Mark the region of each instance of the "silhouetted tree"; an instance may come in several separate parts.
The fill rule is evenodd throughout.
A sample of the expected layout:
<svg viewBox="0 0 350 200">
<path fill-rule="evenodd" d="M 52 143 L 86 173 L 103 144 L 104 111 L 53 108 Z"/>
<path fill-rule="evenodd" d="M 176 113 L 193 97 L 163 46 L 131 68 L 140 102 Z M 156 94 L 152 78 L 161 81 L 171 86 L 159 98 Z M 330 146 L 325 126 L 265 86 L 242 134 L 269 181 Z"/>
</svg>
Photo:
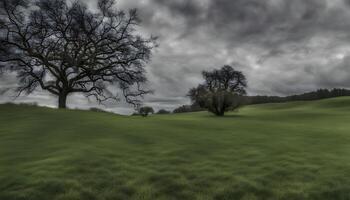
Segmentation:
<svg viewBox="0 0 350 200">
<path fill-rule="evenodd" d="M 160 109 L 157 113 L 158 114 L 170 114 L 171 112 L 164 109 Z"/>
<path fill-rule="evenodd" d="M 144 70 L 144 65 L 150 58 L 151 50 L 155 43 L 155 38 L 144 38 L 135 33 L 140 21 L 135 10 L 127 12 L 115 10 L 115 0 L 98 0 L 97 9 L 93 11 L 89 10 L 83 1 L 49 0 L 1 0 L 0 7 L 0 73 L 8 70 L 17 72 L 19 86 L 18 91 L 20 96 L 21 92 L 32 93 L 38 86 L 58 97 L 58 108 L 65 108 L 67 95 L 74 93 L 84 93 L 86 97 L 94 97 L 100 103 L 109 99 L 118 100 L 116 90 L 120 91 L 128 103 L 139 104 L 139 97 L 149 92 L 141 87 L 146 81 Z M 116 85 L 118 89 L 114 89 L 111 85 Z"/>
<path fill-rule="evenodd" d="M 234 70 L 231 66 L 225 66 L 218 70 L 208 71 L 203 71 L 202 74 L 205 80 L 205 82 L 197 87 L 190 90 L 188 94 L 194 104 L 198 104 L 200 107 L 204 108 L 218 116 L 223 116 L 226 111 L 233 110 L 237 108 L 241 105 L 241 96 L 245 94 L 245 87 L 247 86 L 246 79 L 242 72 Z"/>
<path fill-rule="evenodd" d="M 139 114 L 144 117 L 146 117 L 150 114 L 153 114 L 154 112 L 154 111 L 152 107 L 144 106 L 146 107 L 141 107 L 139 110 Z"/>
</svg>

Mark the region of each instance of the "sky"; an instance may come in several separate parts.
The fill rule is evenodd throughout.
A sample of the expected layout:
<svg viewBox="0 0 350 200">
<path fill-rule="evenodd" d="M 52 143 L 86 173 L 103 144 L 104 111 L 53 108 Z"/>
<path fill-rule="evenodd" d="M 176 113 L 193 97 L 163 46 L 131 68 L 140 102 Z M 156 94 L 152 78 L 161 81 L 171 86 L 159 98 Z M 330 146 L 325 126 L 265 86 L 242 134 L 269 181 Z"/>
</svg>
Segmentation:
<svg viewBox="0 0 350 200">
<path fill-rule="evenodd" d="M 350 88 L 350 0 L 119 0 L 117 4 L 119 9 L 137 8 L 142 22 L 140 28 L 141 34 L 158 36 L 159 47 L 153 50 L 152 60 L 146 66 L 148 81 L 148 87 L 155 91 L 144 98 L 144 104 L 153 107 L 157 110 L 161 108 L 172 110 L 177 106 L 190 103 L 186 95 L 189 89 L 202 82 L 201 71 L 219 68 L 228 64 L 247 75 L 248 85 L 247 91 L 249 95 L 286 95 L 302 93 L 320 88 Z M 75 95 L 68 98 L 68 107 L 76 108 L 100 107 L 110 111 L 126 114 L 133 112 L 133 108 L 122 102 L 102 106 L 79 95 Z M 21 102 L 37 102 L 41 105 L 55 107 L 57 99 L 45 92 L 39 90 L 33 94 L 19 97 L 14 101 Z M 0 78 L 0 87 L 5 88 L 16 86 L 15 76 L 10 74 Z M 7 93 L 0 95 L 0 102 L 13 101 L 13 94 Z M 92 7 L 96 0 L 86 0 Z"/>
</svg>

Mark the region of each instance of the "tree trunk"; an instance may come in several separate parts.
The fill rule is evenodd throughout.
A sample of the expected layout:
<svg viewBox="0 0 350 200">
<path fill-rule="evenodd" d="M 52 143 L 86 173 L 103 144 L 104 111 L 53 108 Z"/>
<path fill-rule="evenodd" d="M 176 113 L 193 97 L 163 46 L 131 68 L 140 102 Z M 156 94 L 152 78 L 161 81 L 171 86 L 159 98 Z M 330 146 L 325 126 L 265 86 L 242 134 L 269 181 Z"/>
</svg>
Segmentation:
<svg viewBox="0 0 350 200">
<path fill-rule="evenodd" d="M 64 109 L 66 108 L 66 104 L 67 94 L 65 93 L 61 93 L 60 95 L 59 93 L 58 102 L 58 108 L 60 109 Z"/>
<path fill-rule="evenodd" d="M 215 114 L 218 116 L 224 116 L 224 110 L 220 110 Z"/>
</svg>

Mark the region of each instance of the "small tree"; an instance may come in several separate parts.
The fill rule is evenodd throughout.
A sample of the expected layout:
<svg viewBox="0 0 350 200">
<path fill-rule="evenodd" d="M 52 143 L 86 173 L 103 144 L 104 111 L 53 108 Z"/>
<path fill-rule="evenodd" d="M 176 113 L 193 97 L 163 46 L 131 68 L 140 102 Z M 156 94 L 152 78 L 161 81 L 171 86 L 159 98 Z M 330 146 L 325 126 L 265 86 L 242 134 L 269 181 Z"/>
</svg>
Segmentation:
<svg viewBox="0 0 350 200">
<path fill-rule="evenodd" d="M 171 112 L 167 110 L 163 109 L 161 109 L 156 113 L 159 114 L 170 114 Z"/>
<path fill-rule="evenodd" d="M 195 103 L 191 105 L 183 105 L 178 107 L 173 110 L 173 113 L 180 113 L 195 112 L 203 111 L 206 110 L 200 107 Z"/>
<path fill-rule="evenodd" d="M 197 87 L 193 88 L 189 91 L 188 95 L 193 103 L 198 105 L 203 108 L 204 108 L 218 116 L 223 116 L 226 111 L 237 109 L 241 105 L 242 95 L 246 94 L 245 93 L 245 87 L 247 86 L 246 79 L 242 72 L 234 70 L 231 66 L 225 66 L 220 69 L 221 70 L 205 71 L 202 72 L 205 82 Z"/>
<path fill-rule="evenodd" d="M 153 114 L 154 114 L 154 111 L 152 107 L 144 106 L 146 107 L 141 107 L 139 110 L 139 114 L 144 117 L 147 117 L 150 113 Z"/>
<path fill-rule="evenodd" d="M 135 9 L 127 12 L 115 10 L 115 0 L 98 0 L 96 10 L 92 11 L 88 9 L 86 3 L 82 0 L 73 1 L 63 0 L 1 0 L 0 5 L 0 73 L 9 70 L 17 73 L 19 85 L 19 94 L 23 92 L 31 93 L 38 87 L 58 97 L 58 108 L 66 108 L 66 102 L 67 96 L 73 93 L 83 93 L 87 97 L 93 97 L 100 102 L 110 99 L 118 100 L 116 86 L 129 104 L 138 104 L 138 97 L 149 92 L 141 87 L 146 81 L 144 66 L 151 56 L 151 50 L 154 45 L 155 38 L 143 38 L 135 31 L 140 22 Z"/>
</svg>

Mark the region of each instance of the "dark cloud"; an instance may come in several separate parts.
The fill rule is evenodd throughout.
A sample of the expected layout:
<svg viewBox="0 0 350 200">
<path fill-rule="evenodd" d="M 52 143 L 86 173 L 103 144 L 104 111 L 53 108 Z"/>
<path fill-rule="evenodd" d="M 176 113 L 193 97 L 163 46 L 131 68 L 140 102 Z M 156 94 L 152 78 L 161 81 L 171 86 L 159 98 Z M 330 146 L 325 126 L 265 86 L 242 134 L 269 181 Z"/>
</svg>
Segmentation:
<svg viewBox="0 0 350 200">
<path fill-rule="evenodd" d="M 169 13 L 170 12 L 177 17 L 182 17 L 193 20 L 194 19 L 198 18 L 198 17 L 202 12 L 203 11 L 198 3 L 198 0 L 197 2 L 192 0 L 193 1 L 183 0 L 174 1 L 162 0 L 153 0 L 154 4 L 157 4 L 164 7 L 168 9 Z"/>
<path fill-rule="evenodd" d="M 253 94 L 286 95 L 309 91 L 322 87 L 326 88 L 339 87 L 350 87 L 350 36 L 350 0 L 178 0 L 174 1 L 166 0 L 119 0 L 118 4 L 121 9 L 138 7 L 142 25 L 140 29 L 142 34 L 159 36 L 160 47 L 154 50 L 153 58 L 147 68 L 149 80 L 149 87 L 154 88 L 155 94 L 147 96 L 144 103 L 157 109 L 162 108 L 171 109 L 181 104 L 190 103 L 186 95 L 189 88 L 193 87 L 201 81 L 201 71 L 229 64 L 242 71 L 247 75 L 249 84 L 248 93 Z M 71 105 L 83 107 L 96 106 L 95 102 L 89 102 L 79 95 L 69 99 Z M 25 98 L 49 104 L 54 104 L 54 100 L 43 93 L 38 93 Z M 133 110 L 124 103 L 116 105 L 109 104 L 107 109 L 126 113 Z M 8 79 L 0 81 L 2 88 L 15 84 Z M 94 4 L 95 0 L 89 0 L 90 4 Z"/>
<path fill-rule="evenodd" d="M 345 10 L 340 6 L 332 6 L 330 1 L 322 0 L 295 0 L 291 1 L 281 0 L 268 0 L 264 1 L 258 0 L 213 0 L 200 4 L 196 0 L 180 1 L 173 1 L 153 0 L 153 2 L 157 6 L 164 7 L 174 16 L 180 19 L 184 19 L 186 29 L 178 30 L 192 35 L 204 30 L 213 37 L 218 37 L 232 44 L 245 43 L 250 42 L 256 44 L 264 44 L 269 46 L 273 45 L 284 44 L 287 42 L 298 42 L 302 40 L 308 39 L 315 34 L 322 34 L 322 31 L 331 31 L 337 29 L 349 30 L 348 29 L 346 20 L 340 20 L 344 15 Z"/>
</svg>

